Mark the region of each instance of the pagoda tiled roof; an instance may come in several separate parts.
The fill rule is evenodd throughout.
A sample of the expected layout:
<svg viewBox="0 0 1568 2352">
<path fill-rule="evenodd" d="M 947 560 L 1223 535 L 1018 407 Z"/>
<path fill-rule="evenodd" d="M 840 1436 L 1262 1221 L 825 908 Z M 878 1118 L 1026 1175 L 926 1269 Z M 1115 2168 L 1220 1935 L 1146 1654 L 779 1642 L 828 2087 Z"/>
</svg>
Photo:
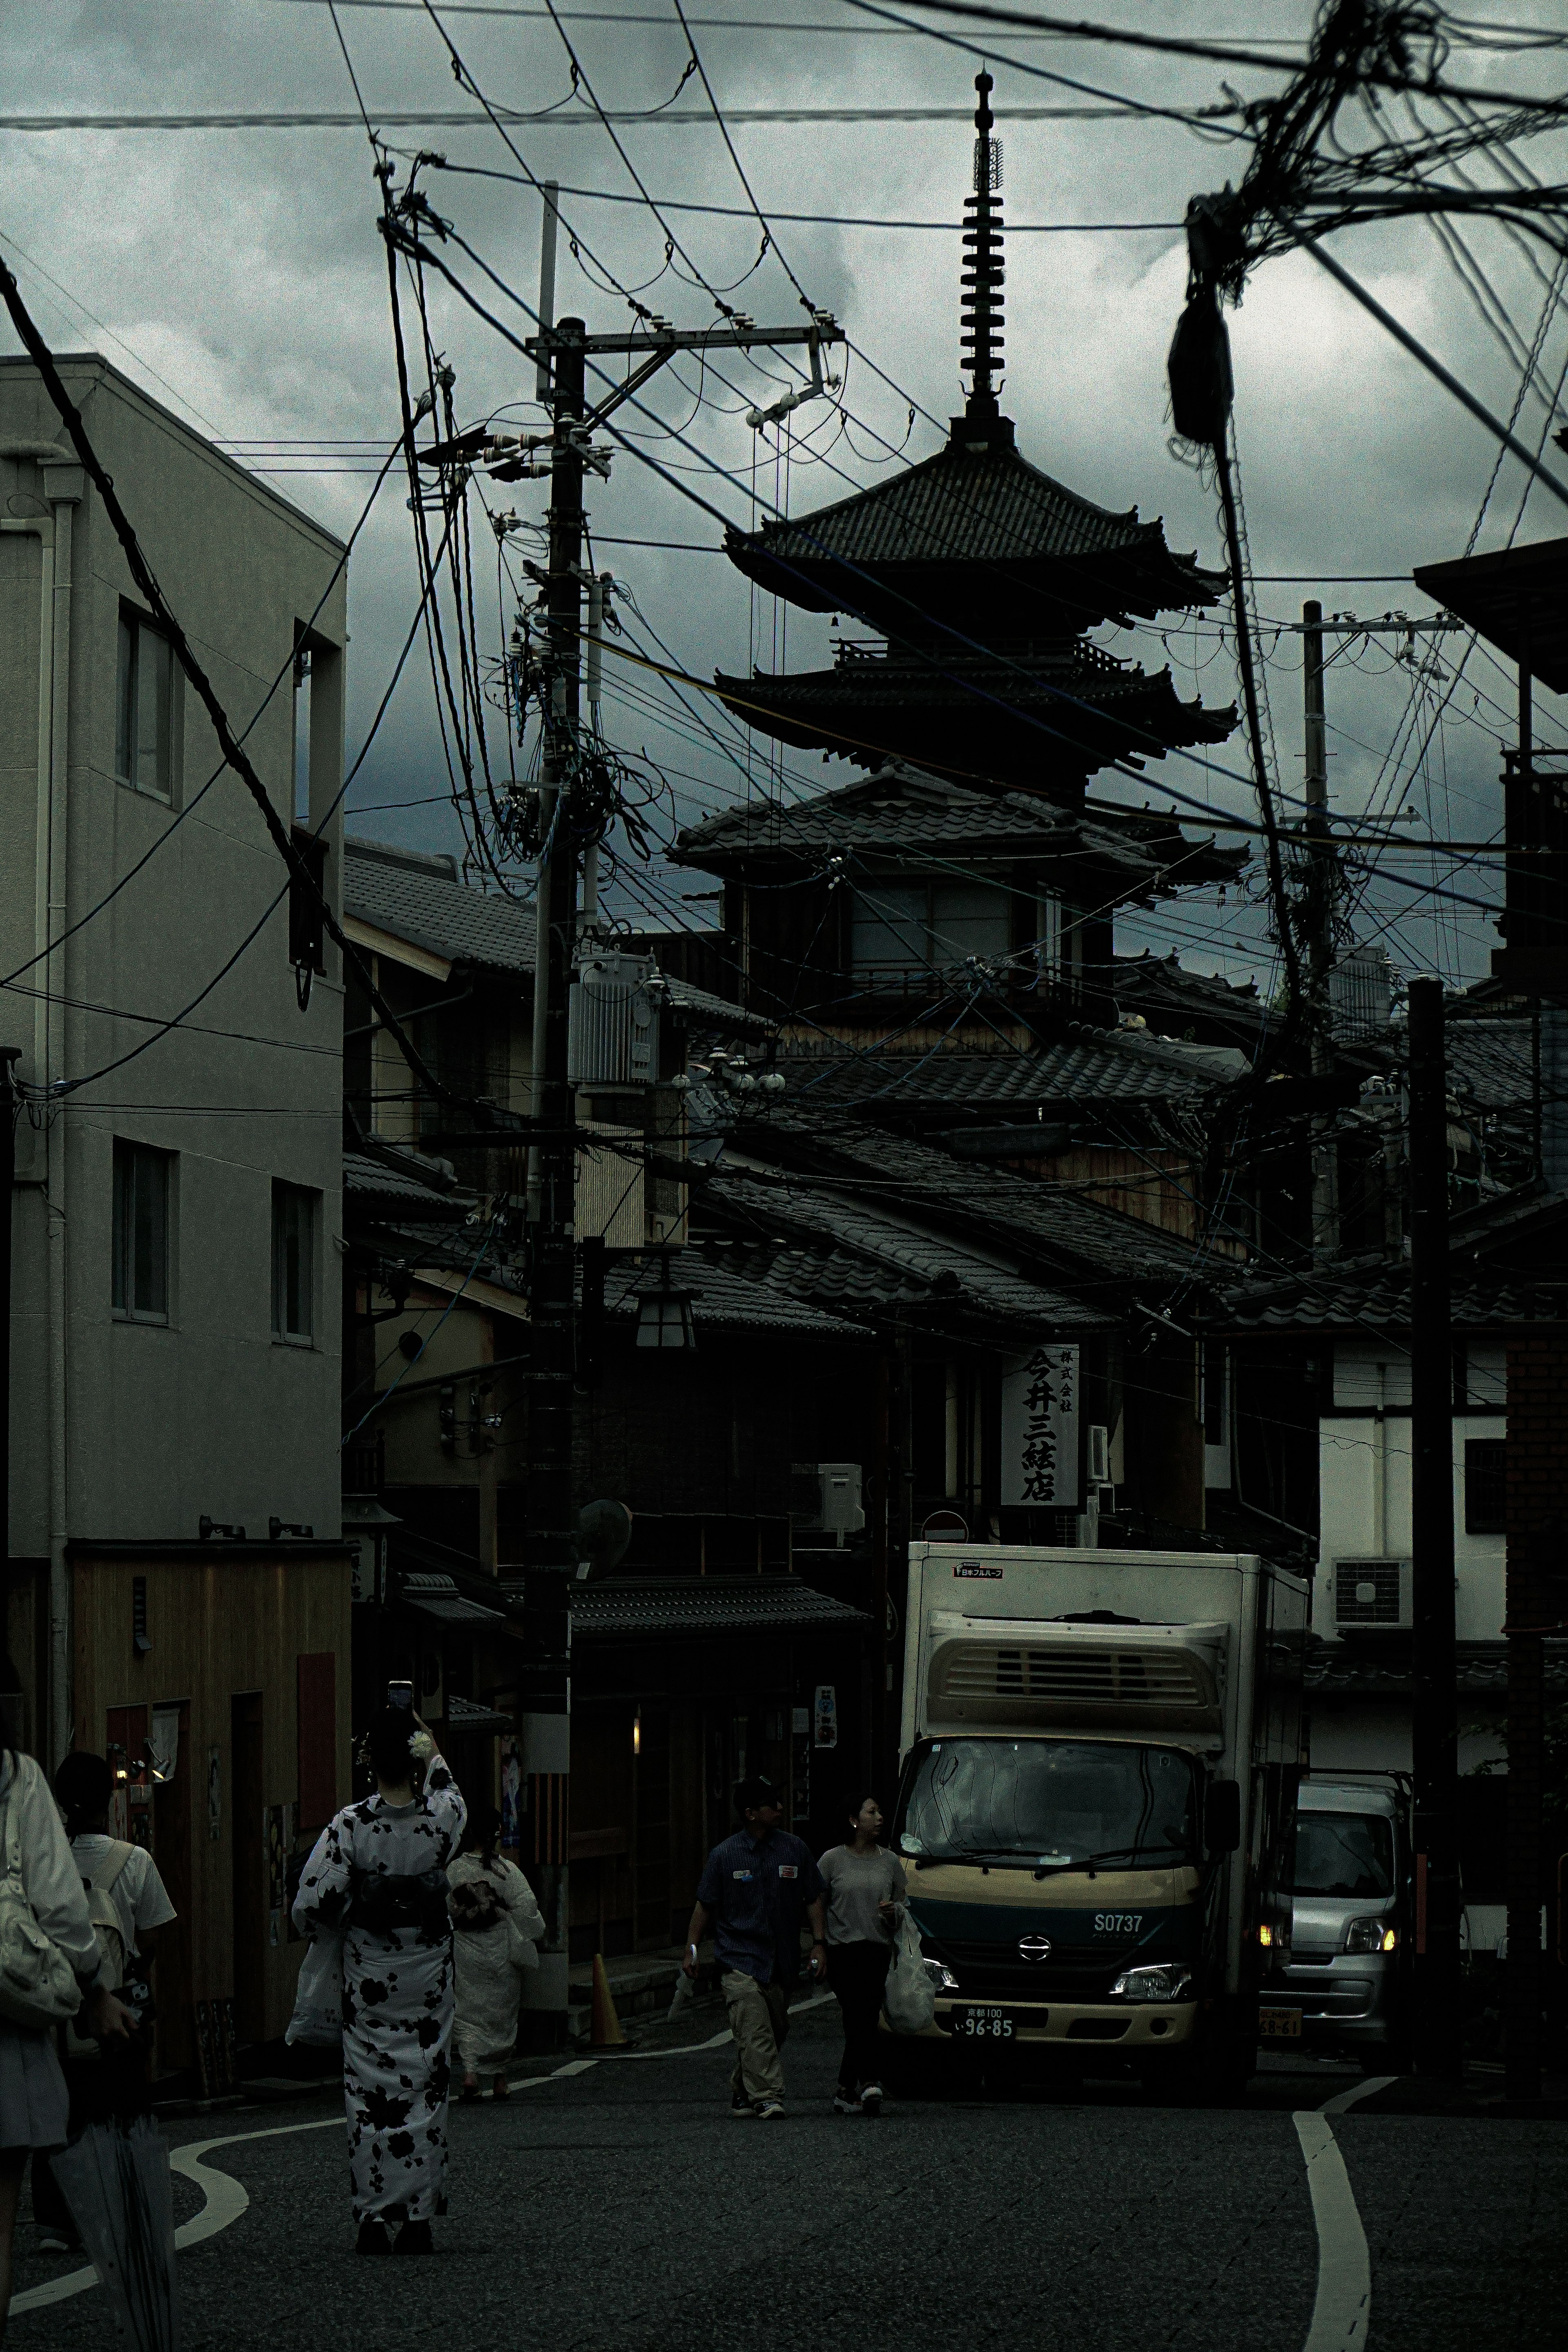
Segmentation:
<svg viewBox="0 0 1568 2352">
<path fill-rule="evenodd" d="M 1235 706 L 1211 708 L 1178 698 L 1168 669 L 1151 676 L 1131 665 L 1087 658 L 1101 649 L 1067 640 L 1044 650 L 1021 651 L 1004 659 L 942 646 L 913 659 L 904 653 L 842 660 L 830 669 L 747 677 L 717 672 L 714 680 L 727 705 L 749 726 L 798 748 L 823 748 L 870 768 L 889 756 L 913 758 L 954 775 L 1036 783 L 1043 791 L 1079 788 L 1083 777 L 1118 760 L 1161 758 L 1168 749 L 1224 742 L 1237 725 Z"/>
<path fill-rule="evenodd" d="M 903 761 L 890 761 L 865 779 L 791 805 L 760 799 L 721 813 L 680 833 L 672 856 L 675 863 L 719 873 L 763 861 L 816 866 L 825 856 L 847 852 L 915 867 L 922 852 L 977 861 L 1071 857 L 1080 870 L 1089 860 L 1125 880 L 1130 895 L 1181 884 L 1229 880 L 1244 864 L 1246 853 L 1185 838 L 1176 819 L 1144 811 L 1100 812 L 1090 818 L 1068 813 L 1040 795 L 1023 791 L 972 786 L 940 778 Z"/>
<path fill-rule="evenodd" d="M 730 533 L 726 548 L 739 570 L 806 609 L 854 611 L 889 574 L 937 566 L 1001 570 L 997 586 L 1014 590 L 1021 576 L 1067 614 L 1155 613 L 1212 604 L 1225 593 L 1225 577 L 1167 548 L 1162 521 L 1141 522 L 1136 506 L 1121 514 L 1103 509 L 1037 468 L 1018 452 L 1005 420 L 972 448 L 959 431 L 934 456 L 889 479 L 805 516 L 769 522 L 753 534 Z M 1092 620 L 1075 616 L 1069 627 L 1092 626 Z"/>
</svg>

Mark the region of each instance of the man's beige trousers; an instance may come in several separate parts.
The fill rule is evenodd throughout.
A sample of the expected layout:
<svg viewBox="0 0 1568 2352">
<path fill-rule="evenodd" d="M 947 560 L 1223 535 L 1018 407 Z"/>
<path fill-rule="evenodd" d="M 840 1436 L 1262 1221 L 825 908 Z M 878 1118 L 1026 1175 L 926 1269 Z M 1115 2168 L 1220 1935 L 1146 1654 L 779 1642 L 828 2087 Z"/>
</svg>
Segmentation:
<svg viewBox="0 0 1568 2352">
<path fill-rule="evenodd" d="M 731 2030 L 738 2051 L 731 2086 L 753 2101 L 784 2096 L 784 2080 L 780 2053 L 789 2032 L 788 1989 L 777 1981 L 764 1987 L 742 1971 L 728 1971 L 722 1979 Z"/>
</svg>

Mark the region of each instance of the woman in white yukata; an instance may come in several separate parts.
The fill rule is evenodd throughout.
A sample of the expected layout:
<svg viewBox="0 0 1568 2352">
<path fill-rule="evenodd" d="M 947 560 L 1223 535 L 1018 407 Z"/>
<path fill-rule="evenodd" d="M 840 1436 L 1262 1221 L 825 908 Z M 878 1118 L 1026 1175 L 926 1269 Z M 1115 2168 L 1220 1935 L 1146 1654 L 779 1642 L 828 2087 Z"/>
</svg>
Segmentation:
<svg viewBox="0 0 1568 2352">
<path fill-rule="evenodd" d="M 367 1739 L 377 1794 L 342 1809 L 322 1833 L 305 1867 L 292 1916 L 302 1934 L 342 1937 L 344 2077 L 353 2206 L 360 2253 L 424 2254 L 432 2252 L 431 2218 L 442 2209 L 455 1982 L 446 1867 L 457 1850 L 466 1820 L 465 1803 L 426 1730 L 410 1710 L 388 1706 L 374 1722 Z M 416 1795 L 413 1775 L 423 1750 L 423 1785 Z"/>
<path fill-rule="evenodd" d="M 455 1927 L 456 2010 L 453 2045 L 462 2074 L 461 2098 L 466 2102 L 479 2098 L 481 2071 L 493 2075 L 492 2098 L 502 2101 L 510 2091 L 504 2069 L 516 2046 L 524 1970 L 539 1966 L 535 1948 L 548 1931 L 533 1894 L 521 1870 L 499 1853 L 501 1816 L 494 1806 L 482 1805 L 470 1813 L 461 1852 L 451 1866 L 449 1906 Z"/>
</svg>

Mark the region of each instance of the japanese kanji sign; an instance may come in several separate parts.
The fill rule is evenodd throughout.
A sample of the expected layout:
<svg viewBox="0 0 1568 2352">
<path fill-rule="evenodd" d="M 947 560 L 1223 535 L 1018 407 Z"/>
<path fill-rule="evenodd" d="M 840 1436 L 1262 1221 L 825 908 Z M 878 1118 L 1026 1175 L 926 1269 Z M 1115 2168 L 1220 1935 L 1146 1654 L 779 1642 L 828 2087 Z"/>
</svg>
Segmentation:
<svg viewBox="0 0 1568 2352">
<path fill-rule="evenodd" d="M 1026 1504 L 1076 1508 L 1079 1500 L 1079 1349 L 1075 1346 L 1042 1345 L 1004 1370 L 1001 1385 L 1001 1500 L 1004 1505 Z"/>
</svg>

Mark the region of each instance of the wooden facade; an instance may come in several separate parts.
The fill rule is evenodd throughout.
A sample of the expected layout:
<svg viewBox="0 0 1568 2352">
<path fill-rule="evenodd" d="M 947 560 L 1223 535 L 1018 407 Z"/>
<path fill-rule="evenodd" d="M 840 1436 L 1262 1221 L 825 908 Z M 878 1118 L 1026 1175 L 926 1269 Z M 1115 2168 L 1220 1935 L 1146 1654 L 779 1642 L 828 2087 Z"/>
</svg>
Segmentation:
<svg viewBox="0 0 1568 2352">
<path fill-rule="evenodd" d="M 72 1547 L 75 1747 L 105 1754 L 121 1774 L 111 1827 L 151 1847 L 181 1922 L 158 1967 L 158 2059 L 163 2071 L 195 2065 L 196 2003 L 233 2000 L 235 2041 L 241 2046 L 279 2037 L 291 2010 L 303 1942 L 293 1938 L 287 1916 L 287 1867 L 350 1795 L 350 1558 L 341 1543 L 216 1542 Z M 171 1731 L 178 1737 L 172 1774 L 161 1780 L 145 1761 L 147 1741 L 165 1755 Z"/>
</svg>

